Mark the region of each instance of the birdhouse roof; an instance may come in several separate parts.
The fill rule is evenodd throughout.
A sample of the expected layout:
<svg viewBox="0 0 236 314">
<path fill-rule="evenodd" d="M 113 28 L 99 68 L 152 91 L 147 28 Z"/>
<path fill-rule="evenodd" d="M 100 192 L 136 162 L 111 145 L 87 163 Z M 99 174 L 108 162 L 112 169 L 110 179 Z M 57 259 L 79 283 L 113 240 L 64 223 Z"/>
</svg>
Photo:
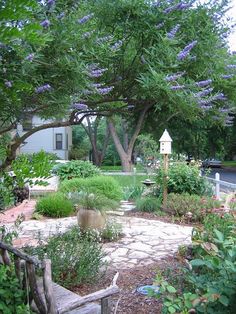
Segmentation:
<svg viewBox="0 0 236 314">
<path fill-rule="evenodd" d="M 161 137 L 159 141 L 162 142 L 172 142 L 172 140 L 167 130 L 165 128 L 165 130 Z"/>
</svg>

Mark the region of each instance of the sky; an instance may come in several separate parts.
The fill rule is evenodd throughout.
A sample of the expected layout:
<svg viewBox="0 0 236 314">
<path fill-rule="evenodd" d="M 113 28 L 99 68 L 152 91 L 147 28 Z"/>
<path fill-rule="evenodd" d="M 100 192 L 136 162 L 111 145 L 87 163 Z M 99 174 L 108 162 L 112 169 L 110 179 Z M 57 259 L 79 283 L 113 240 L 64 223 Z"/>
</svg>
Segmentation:
<svg viewBox="0 0 236 314">
<path fill-rule="evenodd" d="M 236 27 L 233 32 L 229 37 L 229 40 L 230 50 L 234 51 L 235 50 L 236 52 Z M 232 9 L 228 12 L 230 13 L 228 13 L 231 18 L 236 21 L 236 0 L 231 0 L 232 2 Z"/>
</svg>

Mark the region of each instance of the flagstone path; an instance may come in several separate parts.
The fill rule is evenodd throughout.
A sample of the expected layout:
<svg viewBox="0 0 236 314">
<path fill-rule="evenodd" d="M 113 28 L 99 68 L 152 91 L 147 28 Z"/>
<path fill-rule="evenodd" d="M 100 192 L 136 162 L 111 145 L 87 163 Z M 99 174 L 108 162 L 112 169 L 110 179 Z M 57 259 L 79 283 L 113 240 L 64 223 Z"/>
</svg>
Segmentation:
<svg viewBox="0 0 236 314">
<path fill-rule="evenodd" d="M 177 251 L 179 245 L 187 244 L 191 244 L 191 237 L 192 227 L 176 225 L 159 221 L 133 217 L 121 216 L 126 211 L 133 209 L 134 205 L 127 202 L 122 202 L 121 206 L 118 212 L 120 216 L 112 216 L 113 220 L 122 225 L 123 237 L 118 241 L 104 244 L 103 248 L 106 254 L 105 259 L 112 268 L 121 269 L 130 268 L 136 266 L 144 266 L 152 263 L 171 255 Z M 37 238 L 45 240 L 49 237 L 60 232 L 64 232 L 73 226 L 77 224 L 77 217 L 65 217 L 67 218 L 36 220 L 26 220 L 22 222 L 18 231 L 18 237 L 14 242 L 14 246 L 19 247 L 27 245 L 37 245 Z M 4 220 L 5 227 L 9 230 L 14 230 L 13 218 L 15 219 L 17 213 L 24 213 L 24 207 L 27 213 L 26 218 L 29 219 L 30 212 L 34 211 L 28 209 L 36 204 L 31 200 L 24 205 L 19 207 L 15 213 L 6 213 Z M 6 221 L 6 217 L 10 218 L 9 222 Z"/>
</svg>

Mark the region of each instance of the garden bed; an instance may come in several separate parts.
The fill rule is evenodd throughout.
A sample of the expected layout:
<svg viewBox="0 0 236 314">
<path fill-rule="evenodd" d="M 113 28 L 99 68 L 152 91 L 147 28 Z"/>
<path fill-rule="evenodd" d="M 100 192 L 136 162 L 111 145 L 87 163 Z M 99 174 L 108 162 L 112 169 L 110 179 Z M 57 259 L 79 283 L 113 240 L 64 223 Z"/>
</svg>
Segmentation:
<svg viewBox="0 0 236 314">
<path fill-rule="evenodd" d="M 131 269 L 124 269 L 119 271 L 119 276 L 117 284 L 121 290 L 119 297 L 113 297 L 113 307 L 115 308 L 118 298 L 120 298 L 117 309 L 117 314 L 132 314 L 136 313 L 143 314 L 157 314 L 161 313 L 161 301 L 157 299 L 152 297 L 152 298 L 139 294 L 136 290 L 139 286 L 152 284 L 158 270 L 166 270 L 170 268 L 173 270 L 177 268 L 178 262 L 174 257 L 170 257 L 155 263 L 154 263 L 144 267 L 135 267 Z M 111 280 L 116 272 L 115 270 L 107 272 L 97 283 L 85 284 L 72 288 L 73 291 L 83 296 L 87 294 L 103 288 L 111 283 Z"/>
</svg>

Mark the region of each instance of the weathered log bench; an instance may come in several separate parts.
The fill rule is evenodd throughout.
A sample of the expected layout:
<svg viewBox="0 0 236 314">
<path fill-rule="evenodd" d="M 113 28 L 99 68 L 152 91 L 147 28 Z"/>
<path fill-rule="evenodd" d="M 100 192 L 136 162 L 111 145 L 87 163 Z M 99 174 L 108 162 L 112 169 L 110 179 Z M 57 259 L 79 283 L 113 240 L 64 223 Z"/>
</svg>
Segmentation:
<svg viewBox="0 0 236 314">
<path fill-rule="evenodd" d="M 22 289 L 27 291 L 27 293 L 30 305 L 36 313 L 45 314 L 106 314 L 111 313 L 110 298 L 113 295 L 118 293 L 119 289 L 116 283 L 118 276 L 118 272 L 115 276 L 111 285 L 105 289 L 96 292 L 82 297 L 72 292 L 53 282 L 52 283 L 51 268 L 51 262 L 48 258 L 41 262 L 37 258 L 30 256 L 19 250 L 3 242 L 0 242 L 0 263 L 10 266 L 13 262 L 9 256 L 9 251 L 12 255 L 14 260 L 15 272 Z M 42 278 L 37 276 L 36 275 L 36 269 L 38 268 L 42 270 Z M 99 301 L 101 299 L 101 305 L 93 302 Z"/>
</svg>

